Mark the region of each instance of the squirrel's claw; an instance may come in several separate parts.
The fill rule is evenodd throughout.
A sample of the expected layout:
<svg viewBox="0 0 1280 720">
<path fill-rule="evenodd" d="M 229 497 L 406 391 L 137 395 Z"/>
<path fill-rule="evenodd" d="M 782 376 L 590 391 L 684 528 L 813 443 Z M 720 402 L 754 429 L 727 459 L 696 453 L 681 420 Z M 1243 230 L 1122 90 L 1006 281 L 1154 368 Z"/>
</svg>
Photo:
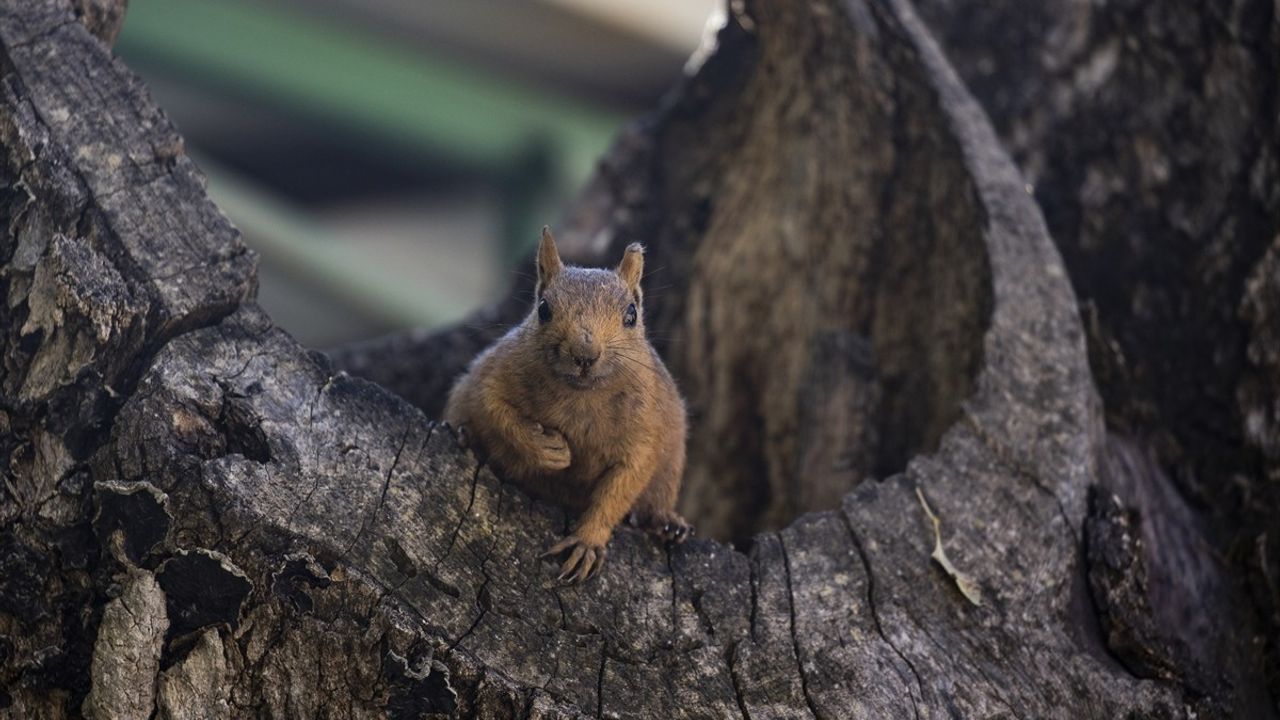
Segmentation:
<svg viewBox="0 0 1280 720">
<path fill-rule="evenodd" d="M 566 549 L 573 545 L 578 541 L 575 536 L 569 535 L 559 541 L 542 553 L 540 557 L 544 558 L 557 556 Z"/>
<path fill-rule="evenodd" d="M 649 533 L 666 543 L 675 544 L 682 543 L 694 534 L 694 529 L 683 517 L 672 511 L 640 519 L 640 525 Z"/>
<path fill-rule="evenodd" d="M 594 558 L 585 557 L 589 550 L 584 545 L 580 544 L 573 549 L 568 558 L 561 567 L 561 572 L 557 579 L 564 580 L 568 578 L 578 566 L 580 561 L 585 559 L 588 565 Z"/>
<path fill-rule="evenodd" d="M 598 574 L 603 566 L 607 551 L 605 547 L 590 544 L 571 534 L 555 544 L 542 554 L 542 557 L 554 557 L 571 548 L 569 556 L 561 566 L 557 580 L 572 583 L 582 582 Z"/>
<path fill-rule="evenodd" d="M 668 538 L 670 542 L 677 544 L 683 543 L 687 538 L 693 534 L 693 528 L 686 524 L 677 524 L 667 523 L 664 534 Z"/>
</svg>

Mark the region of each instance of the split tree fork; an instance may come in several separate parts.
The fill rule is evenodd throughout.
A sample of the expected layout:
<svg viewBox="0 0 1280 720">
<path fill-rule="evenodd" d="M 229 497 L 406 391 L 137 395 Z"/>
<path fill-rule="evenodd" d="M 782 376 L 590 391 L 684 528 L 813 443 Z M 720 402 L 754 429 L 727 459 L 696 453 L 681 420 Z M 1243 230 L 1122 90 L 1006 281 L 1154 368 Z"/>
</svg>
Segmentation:
<svg viewBox="0 0 1280 720">
<path fill-rule="evenodd" d="M 1026 184 L 906 0 L 731 3 L 714 52 L 647 119 L 624 132 L 560 227 L 561 251 L 582 265 L 614 264 L 629 241 L 642 238 L 661 282 L 648 284 L 644 320 L 687 398 L 691 419 L 683 509 L 701 536 L 669 549 L 632 532 L 614 534 L 607 570 L 585 585 L 564 587 L 538 555 L 570 526 L 563 511 L 497 478 L 436 423 L 450 384 L 475 356 L 528 312 L 529 285 L 455 330 L 395 337 L 324 357 L 299 346 L 255 305 L 254 257 L 209 198 L 176 132 L 140 83 L 81 22 L 109 39 L 112 0 L 26 0 L 0 9 L 0 531 L 0 712 L 20 717 L 181 717 L 191 707 L 226 716 L 690 717 L 1267 717 L 1256 618 L 1238 599 L 1194 512 L 1143 446 L 1109 435 L 1100 396 L 1132 423 L 1177 421 L 1157 447 L 1196 450 L 1201 405 L 1147 402 L 1187 362 L 1224 357 L 1211 387 L 1238 382 L 1254 423 L 1225 446 L 1267 468 L 1273 402 L 1275 252 L 1247 254 L 1273 242 L 1277 196 L 1275 80 L 1278 76 L 1273 2 L 1171 0 L 1146 13 L 1126 3 L 1039 2 L 1029 29 L 1026 3 L 946 2 L 991 36 L 972 53 L 975 82 L 989 98 L 1029 98 L 1030 117 L 1009 122 L 1036 184 L 1055 224 L 1099 217 L 1097 202 L 1134 227 L 1119 239 L 1087 234 L 1065 268 Z M 1230 318 L 1237 339 L 1205 334 L 1222 353 L 1142 352 L 1148 310 L 1178 309 L 1169 275 L 1112 272 L 1172 260 L 1205 281 L 1195 316 Z M 1134 163 L 1109 169 L 1080 164 L 1107 118 L 1149 118 L 1154 112 L 1178 119 L 1168 134 L 1125 128 L 1096 156 Z M 1045 77 L 1022 83 L 1034 62 L 990 63 L 987 51 L 1033 47 L 1054 58 Z M 1264 572 L 1252 598 L 1267 601 L 1275 534 L 1239 544 Z M 1067 270 L 1113 269 L 1071 278 L 1099 301 L 1083 323 Z M 976 605 L 931 554 L 936 550 L 981 591 Z M 1088 262 L 1091 248 L 1107 249 L 1105 268 Z"/>
</svg>

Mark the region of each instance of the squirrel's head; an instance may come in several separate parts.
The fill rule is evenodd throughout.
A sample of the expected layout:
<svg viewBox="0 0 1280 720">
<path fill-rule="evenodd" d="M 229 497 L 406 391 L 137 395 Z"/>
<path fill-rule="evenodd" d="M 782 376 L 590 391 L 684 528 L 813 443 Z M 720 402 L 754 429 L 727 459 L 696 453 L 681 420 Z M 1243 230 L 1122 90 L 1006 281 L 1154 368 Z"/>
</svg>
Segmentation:
<svg viewBox="0 0 1280 720">
<path fill-rule="evenodd" d="M 652 365 L 644 336 L 640 282 L 643 269 L 643 247 L 637 243 L 628 246 L 618 267 L 614 270 L 572 267 L 563 265 L 550 229 L 544 227 L 537 257 L 537 282 L 534 307 L 526 322 L 552 372 L 572 387 L 584 389 L 615 378 L 632 377 Z"/>
</svg>

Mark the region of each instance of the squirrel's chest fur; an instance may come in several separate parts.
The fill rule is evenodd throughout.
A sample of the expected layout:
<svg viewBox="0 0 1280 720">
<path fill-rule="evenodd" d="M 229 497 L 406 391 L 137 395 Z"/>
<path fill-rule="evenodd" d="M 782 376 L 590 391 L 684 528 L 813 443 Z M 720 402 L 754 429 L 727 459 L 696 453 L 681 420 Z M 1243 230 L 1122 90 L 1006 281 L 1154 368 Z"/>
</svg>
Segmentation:
<svg viewBox="0 0 1280 720">
<path fill-rule="evenodd" d="M 558 429 L 564 436 L 574 457 L 569 468 L 561 472 L 562 479 L 588 484 L 597 479 L 606 469 L 622 460 L 629 444 L 644 441 L 648 424 L 652 423 L 642 387 L 623 386 L 579 391 L 567 391 L 524 394 L 524 413 L 546 426 Z"/>
</svg>

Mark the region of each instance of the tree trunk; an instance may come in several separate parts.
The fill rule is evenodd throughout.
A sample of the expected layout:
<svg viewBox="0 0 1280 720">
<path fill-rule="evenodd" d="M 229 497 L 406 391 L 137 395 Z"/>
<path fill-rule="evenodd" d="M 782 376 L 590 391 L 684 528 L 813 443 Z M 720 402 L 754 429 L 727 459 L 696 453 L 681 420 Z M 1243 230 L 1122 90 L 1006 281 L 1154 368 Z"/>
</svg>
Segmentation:
<svg viewBox="0 0 1280 720">
<path fill-rule="evenodd" d="M 1 288 L 0 455 L 5 481 L 0 525 L 0 706 L 17 717 L 459 716 L 464 717 L 1068 717 L 1265 715 L 1258 680 L 1217 565 L 1195 541 L 1200 523 L 1142 447 L 1106 435 L 1075 297 L 1035 202 L 990 127 L 905 0 L 732 3 L 715 51 L 651 116 L 624 133 L 566 219 L 561 249 L 584 263 L 612 262 L 628 241 L 649 244 L 648 324 L 690 401 L 692 428 L 685 508 L 713 538 L 664 549 L 629 529 L 616 533 L 605 573 L 584 586 L 561 587 L 539 554 L 568 524 L 563 512 L 531 501 L 477 462 L 434 417 L 452 378 L 495 333 L 525 310 L 526 287 L 457 331 L 391 338 L 326 357 L 298 346 L 254 305 L 254 258 L 206 196 L 177 136 L 136 79 L 78 22 L 65 0 L 9 3 L 1 16 Z M 1178 608 L 1201 619 L 1189 629 L 1179 625 Z"/>
<path fill-rule="evenodd" d="M 1265 645 L 1268 686 L 1280 692 L 1280 534 L 1275 530 L 1280 508 L 1280 6 L 1272 0 L 1138 2 L 921 0 L 921 6 L 962 75 L 990 113 L 1034 189 L 1079 296 L 1089 338 L 1091 365 L 1105 405 L 1109 431 L 1132 438 L 1161 471 L 1155 475 L 1204 512 L 1208 539 L 1223 557 L 1239 601 L 1237 613 Z M 1139 484 L 1124 501 L 1140 507 L 1153 488 Z"/>
</svg>

